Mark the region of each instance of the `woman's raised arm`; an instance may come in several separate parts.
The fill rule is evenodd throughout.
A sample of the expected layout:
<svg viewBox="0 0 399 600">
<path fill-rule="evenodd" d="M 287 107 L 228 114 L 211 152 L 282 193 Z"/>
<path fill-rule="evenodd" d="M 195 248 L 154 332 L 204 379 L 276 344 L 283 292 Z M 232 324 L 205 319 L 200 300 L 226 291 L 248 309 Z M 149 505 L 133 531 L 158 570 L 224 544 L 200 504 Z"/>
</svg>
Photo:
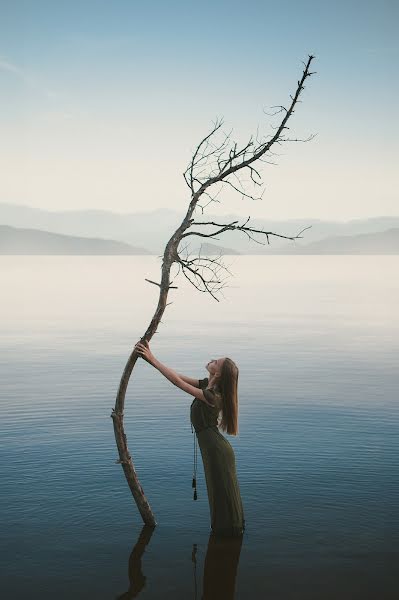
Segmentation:
<svg viewBox="0 0 399 600">
<path fill-rule="evenodd" d="M 150 350 L 148 341 L 136 342 L 135 349 L 139 355 L 143 358 L 158 370 L 172 383 L 190 395 L 201 400 L 211 406 L 216 406 L 210 403 L 205 397 L 203 390 L 199 388 L 199 380 L 194 379 L 195 385 L 190 384 L 187 380 L 192 378 L 185 378 L 156 359 Z"/>
</svg>

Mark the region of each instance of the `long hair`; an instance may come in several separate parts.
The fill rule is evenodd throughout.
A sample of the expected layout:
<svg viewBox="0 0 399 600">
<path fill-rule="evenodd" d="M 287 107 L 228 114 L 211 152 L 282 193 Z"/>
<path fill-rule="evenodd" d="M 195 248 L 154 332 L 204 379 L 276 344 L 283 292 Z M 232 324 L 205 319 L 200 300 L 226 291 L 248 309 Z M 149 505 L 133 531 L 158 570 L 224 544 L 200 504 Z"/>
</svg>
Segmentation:
<svg viewBox="0 0 399 600">
<path fill-rule="evenodd" d="M 223 363 L 220 376 L 218 383 L 222 399 L 221 418 L 219 426 L 221 430 L 235 436 L 238 434 L 238 390 L 237 392 L 239 370 L 236 364 L 229 358 L 227 356 Z"/>
</svg>

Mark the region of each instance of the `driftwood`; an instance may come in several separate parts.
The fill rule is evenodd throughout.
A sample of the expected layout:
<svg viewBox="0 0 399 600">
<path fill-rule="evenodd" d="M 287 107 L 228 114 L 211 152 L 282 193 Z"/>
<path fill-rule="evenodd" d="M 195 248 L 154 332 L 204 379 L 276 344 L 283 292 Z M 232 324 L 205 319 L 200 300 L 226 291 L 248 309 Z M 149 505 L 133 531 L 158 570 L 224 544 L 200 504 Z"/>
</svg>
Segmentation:
<svg viewBox="0 0 399 600">
<path fill-rule="evenodd" d="M 221 119 L 215 122 L 212 130 L 199 144 L 195 150 L 190 163 L 183 175 L 190 190 L 191 199 L 185 217 L 166 245 L 163 256 L 160 282 L 146 281 L 159 287 L 159 298 L 157 308 L 151 321 L 140 341 L 150 341 L 157 329 L 166 308 L 169 289 L 176 288 L 169 279 L 172 265 L 176 263 L 187 279 L 200 291 L 209 293 L 215 300 L 219 301 L 216 295 L 225 283 L 219 274 L 221 270 L 229 272 L 218 257 L 214 258 L 199 255 L 193 257 L 189 254 L 188 247 L 179 248 L 180 243 L 190 236 L 218 239 L 217 235 L 229 230 L 241 231 L 256 243 L 265 244 L 256 237 L 266 238 L 268 245 L 270 235 L 292 240 L 302 237 L 303 229 L 295 236 L 291 237 L 269 231 L 259 230 L 248 225 L 250 217 L 242 224 L 237 221 L 222 223 L 211 221 L 195 221 L 192 217 L 196 208 L 203 210 L 210 202 L 218 202 L 217 197 L 223 187 L 227 186 L 245 197 L 255 200 L 262 198 L 248 192 L 240 176 L 244 173 L 249 174 L 250 183 L 255 189 L 262 187 L 262 180 L 258 169 L 261 162 L 274 164 L 269 159 L 277 154 L 270 149 L 285 142 L 298 141 L 306 142 L 312 139 L 314 134 L 304 140 L 288 138 L 284 134 L 288 128 L 286 124 L 297 104 L 306 79 L 313 74 L 309 69 L 314 56 L 309 55 L 294 95 L 290 95 L 291 101 L 288 108 L 281 106 L 271 107 L 279 109 L 269 116 L 282 113 L 282 118 L 273 135 L 266 139 L 251 138 L 245 146 L 241 147 L 231 140 L 231 133 L 223 133 Z M 116 462 L 122 465 L 127 482 L 145 524 L 155 526 L 156 520 L 139 481 L 128 447 L 123 423 L 125 396 L 130 377 L 139 355 L 134 349 L 127 362 L 120 383 L 114 408 L 111 413 L 119 456 Z M 206 226 L 216 228 L 212 233 L 205 233 L 200 230 L 191 230 L 192 226 L 201 227 Z M 205 199 L 206 204 L 200 204 Z"/>
</svg>

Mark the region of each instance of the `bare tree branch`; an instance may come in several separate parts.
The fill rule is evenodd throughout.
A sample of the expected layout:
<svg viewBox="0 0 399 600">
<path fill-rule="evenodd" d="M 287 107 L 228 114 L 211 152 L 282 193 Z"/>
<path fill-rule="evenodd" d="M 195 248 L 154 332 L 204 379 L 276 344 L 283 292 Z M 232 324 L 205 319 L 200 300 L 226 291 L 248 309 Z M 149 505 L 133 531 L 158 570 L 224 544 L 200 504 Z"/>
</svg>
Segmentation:
<svg viewBox="0 0 399 600">
<path fill-rule="evenodd" d="M 260 141 L 256 135 L 256 142 L 251 135 L 247 144 L 239 149 L 236 142 L 231 142 L 230 133 L 225 134 L 221 143 L 215 144 L 212 139 L 221 128 L 223 123 L 221 120 L 216 120 L 210 133 L 198 144 L 191 161 L 184 174 L 185 179 L 191 189 L 193 202 L 197 202 L 207 189 L 216 183 L 226 180 L 229 176 L 242 169 L 250 169 L 252 182 L 261 185 L 261 178 L 258 171 L 252 171 L 252 164 L 270 151 L 272 145 L 292 141 L 300 141 L 304 142 L 312 140 L 316 134 L 312 134 L 305 139 L 289 138 L 283 135 L 285 129 L 288 129 L 287 122 L 294 111 L 296 104 L 302 101 L 298 99 L 304 87 L 304 83 L 307 78 L 314 74 L 309 68 L 314 56 L 309 55 L 302 77 L 297 83 L 297 88 L 295 94 L 290 96 L 291 102 L 288 108 L 281 105 L 277 105 L 278 110 L 273 115 L 284 113 L 282 120 L 276 127 L 276 131 L 269 140 Z M 205 164 L 208 168 L 207 176 L 203 176 Z M 252 175 L 256 172 L 258 179 L 257 182 Z M 197 172 L 197 166 L 201 164 L 201 171 Z M 211 144 L 212 149 L 208 150 Z"/>
</svg>

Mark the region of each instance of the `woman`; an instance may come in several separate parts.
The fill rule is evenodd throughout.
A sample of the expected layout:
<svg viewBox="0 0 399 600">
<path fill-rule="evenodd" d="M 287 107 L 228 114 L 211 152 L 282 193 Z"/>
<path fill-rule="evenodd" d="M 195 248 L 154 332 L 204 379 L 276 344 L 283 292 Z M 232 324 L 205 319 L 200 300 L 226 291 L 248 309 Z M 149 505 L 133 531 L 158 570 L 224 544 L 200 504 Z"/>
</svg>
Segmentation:
<svg viewBox="0 0 399 600">
<path fill-rule="evenodd" d="M 148 341 L 136 343 L 135 349 L 139 355 L 161 372 L 168 380 L 194 398 L 190 408 L 190 419 L 195 431 L 203 462 L 210 510 L 212 533 L 223 536 L 232 536 L 241 535 L 246 527 L 239 485 L 237 478 L 234 451 L 230 443 L 220 432 L 218 427 L 232 436 L 238 434 L 238 402 L 237 385 L 239 372 L 235 363 L 227 357 L 212 360 L 205 366 L 210 376 L 199 380 L 179 374 L 157 360 L 151 352 Z M 194 445 L 194 468 L 193 487 L 196 487 L 196 454 Z M 193 497 L 196 499 L 196 488 Z"/>
</svg>

